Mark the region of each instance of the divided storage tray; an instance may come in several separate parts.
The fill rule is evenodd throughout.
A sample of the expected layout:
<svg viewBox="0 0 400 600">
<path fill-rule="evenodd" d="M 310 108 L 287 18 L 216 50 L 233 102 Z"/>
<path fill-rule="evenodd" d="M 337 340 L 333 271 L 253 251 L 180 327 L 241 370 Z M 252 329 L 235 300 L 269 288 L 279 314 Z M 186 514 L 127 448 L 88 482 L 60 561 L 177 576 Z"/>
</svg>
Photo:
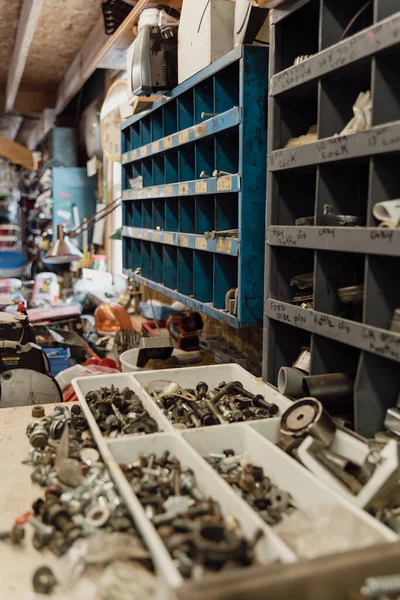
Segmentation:
<svg viewBox="0 0 400 600">
<path fill-rule="evenodd" d="M 209 453 L 231 448 L 237 453 L 247 452 L 254 463 L 263 467 L 266 475 L 271 477 L 272 482 L 291 493 L 297 506 L 302 509 L 311 506 L 338 506 L 354 518 L 353 524 L 376 542 L 396 541 L 399 536 L 318 480 L 296 461 L 275 446 L 280 422 L 280 418 L 188 430 L 182 432 L 175 430 L 144 390 L 148 382 L 163 378 L 176 381 L 183 386 L 194 386 L 200 381 L 204 381 L 210 386 L 217 385 L 223 380 L 239 380 L 250 391 L 264 394 L 269 401 L 278 403 L 283 412 L 290 402 L 267 384 L 263 384 L 238 365 L 220 365 L 216 366 L 159 371 L 150 371 L 132 374 L 104 375 L 74 379 L 73 385 L 100 452 L 131 514 L 151 553 L 159 575 L 170 591 L 181 585 L 183 580 L 175 564 L 119 466 L 136 460 L 140 452 L 161 454 L 167 449 L 195 473 L 200 489 L 220 503 L 225 516 L 233 516 L 240 521 L 244 535 L 250 538 L 259 527 L 264 531 L 264 537 L 257 547 L 257 560 L 266 566 L 276 559 L 288 563 L 297 560 L 296 555 L 260 517 L 213 469 L 203 458 Z M 85 396 L 88 391 L 111 386 L 122 388 L 127 386 L 140 396 L 144 406 L 165 433 L 145 435 L 129 435 L 111 440 L 103 437 L 85 401 Z M 349 453 L 349 443 L 355 457 L 360 457 L 361 448 L 359 442 L 339 431 L 334 450 L 340 451 L 344 446 Z"/>
<path fill-rule="evenodd" d="M 337 2 L 330 0 L 294 0 L 271 12 L 271 34 L 269 120 L 267 195 L 266 291 L 265 297 L 264 380 L 276 385 L 280 366 L 291 366 L 303 345 L 311 347 L 311 375 L 345 371 L 355 381 L 353 406 L 349 406 L 349 413 L 354 413 L 355 430 L 368 438 L 382 429 L 386 410 L 396 404 L 400 388 L 400 334 L 390 330 L 395 309 L 400 308 L 400 229 L 380 229 L 372 210 L 376 203 L 400 198 L 400 89 L 398 71 L 400 52 L 400 4 L 391 0 Z M 362 132 L 337 136 L 353 116 L 352 107 L 359 93 L 372 90 L 372 128 Z M 292 304 L 295 292 L 290 283 L 293 277 L 312 272 L 311 309 Z M 360 284 L 364 286 L 361 301 L 355 310 L 349 311 L 339 303 L 337 289 Z M 353 215 L 360 219 L 358 227 L 324 226 L 324 206 L 328 204 L 335 215 Z M 316 124 L 318 140 L 304 145 L 285 148 L 289 139 L 303 135 Z M 314 218 L 307 226 L 295 226 L 295 220 L 305 217 Z M 310 56 L 298 65 L 293 65 L 297 56 Z"/>
<path fill-rule="evenodd" d="M 122 124 L 123 265 L 126 274 L 157 291 L 235 327 L 261 325 L 263 314 L 263 291 L 266 173 L 266 100 L 268 80 L 268 48 L 242 46 L 238 48 L 192 77 L 172 91 L 168 99 L 156 102 L 144 115 L 135 115 Z M 238 236 L 206 239 L 205 232 L 232 230 L 238 229 Z"/>
</svg>

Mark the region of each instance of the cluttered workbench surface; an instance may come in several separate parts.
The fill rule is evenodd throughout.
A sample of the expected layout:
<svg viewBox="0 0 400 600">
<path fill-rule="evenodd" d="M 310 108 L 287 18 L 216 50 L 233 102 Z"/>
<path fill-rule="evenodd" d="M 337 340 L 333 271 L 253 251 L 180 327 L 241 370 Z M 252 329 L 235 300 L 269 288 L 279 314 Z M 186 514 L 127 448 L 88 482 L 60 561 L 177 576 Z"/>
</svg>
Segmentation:
<svg viewBox="0 0 400 600">
<path fill-rule="evenodd" d="M 0 495 L 0 531 L 8 531 L 18 517 L 30 510 L 32 504 L 40 494 L 38 486 L 31 482 L 29 466 L 21 463 L 27 458 L 30 445 L 26 432 L 26 428 L 32 421 L 32 406 L 14 408 L 5 408 L 1 411 L 0 428 L 0 454 L 2 458 L 0 466 L 0 476 L 2 491 Z M 12 545 L 6 541 L 0 542 L 0 562 L 2 566 L 0 581 L 0 598 L 6 600 L 22 600 L 32 588 L 32 577 L 35 570 L 39 567 L 46 564 L 52 568 L 56 574 L 60 572 L 59 560 L 47 549 L 40 553 L 31 545 L 32 529 L 26 527 L 25 539 L 21 545 Z M 50 412 L 55 405 L 47 405 L 46 410 Z"/>
</svg>

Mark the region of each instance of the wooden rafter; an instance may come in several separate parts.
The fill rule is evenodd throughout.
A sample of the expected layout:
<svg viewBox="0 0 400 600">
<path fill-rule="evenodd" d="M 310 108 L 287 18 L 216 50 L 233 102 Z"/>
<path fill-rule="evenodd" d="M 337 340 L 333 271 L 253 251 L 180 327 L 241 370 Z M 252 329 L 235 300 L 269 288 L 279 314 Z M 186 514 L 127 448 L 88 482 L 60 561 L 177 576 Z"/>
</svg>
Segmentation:
<svg viewBox="0 0 400 600">
<path fill-rule="evenodd" d="M 117 30 L 112 36 L 107 36 L 104 32 L 104 26 L 103 19 L 99 19 L 92 32 L 87 39 L 81 50 L 72 63 L 66 73 L 59 87 L 57 95 L 56 108 L 57 115 L 61 113 L 87 80 L 99 66 L 105 65 L 109 68 L 121 68 L 121 58 L 123 52 L 127 49 L 134 39 L 133 28 L 136 25 L 142 10 L 151 0 L 139 0 L 131 12 Z"/>
<path fill-rule="evenodd" d="M 36 27 L 40 14 L 44 0 L 23 0 L 18 26 L 11 64 L 10 63 L 6 88 L 6 97 L 5 108 L 6 112 L 12 111 L 21 80 Z"/>
<path fill-rule="evenodd" d="M 5 137 L 0 136 L 0 155 L 9 160 L 14 164 L 20 165 L 27 169 L 32 170 L 34 165 L 32 152 L 22 145 Z"/>
</svg>

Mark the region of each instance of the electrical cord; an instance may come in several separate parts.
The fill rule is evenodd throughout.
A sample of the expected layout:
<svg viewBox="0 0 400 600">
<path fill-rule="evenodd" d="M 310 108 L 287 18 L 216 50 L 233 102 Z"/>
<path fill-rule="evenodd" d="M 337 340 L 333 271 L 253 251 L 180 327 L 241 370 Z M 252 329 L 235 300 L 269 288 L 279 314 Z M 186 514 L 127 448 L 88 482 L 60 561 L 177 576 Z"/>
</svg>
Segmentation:
<svg viewBox="0 0 400 600">
<path fill-rule="evenodd" d="M 199 23 L 197 31 L 198 34 L 200 31 L 203 20 L 208 7 L 210 4 L 211 0 L 208 0 L 204 9 L 201 17 Z"/>
<path fill-rule="evenodd" d="M 349 22 L 344 30 L 344 31 L 339 41 L 342 41 L 346 36 L 353 25 L 362 14 L 368 7 L 372 2 L 374 0 L 367 0 L 367 1 L 356 13 Z"/>
<path fill-rule="evenodd" d="M 241 26 L 240 27 L 238 31 L 236 31 L 236 35 L 240 34 L 245 26 L 247 20 L 249 15 L 249 13 L 251 9 L 251 5 L 249 3 L 248 5 L 244 19 Z"/>
</svg>

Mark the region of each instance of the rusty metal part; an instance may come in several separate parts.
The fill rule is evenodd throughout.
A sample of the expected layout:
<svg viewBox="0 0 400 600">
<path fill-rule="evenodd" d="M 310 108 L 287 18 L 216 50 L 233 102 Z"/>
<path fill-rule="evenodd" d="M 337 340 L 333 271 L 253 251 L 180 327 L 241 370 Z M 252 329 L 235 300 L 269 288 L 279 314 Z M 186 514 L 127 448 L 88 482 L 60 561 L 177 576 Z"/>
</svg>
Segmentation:
<svg viewBox="0 0 400 600">
<path fill-rule="evenodd" d="M 45 595 L 50 595 L 52 591 L 57 584 L 57 580 L 53 572 L 49 567 L 44 566 L 37 569 L 34 574 L 32 582 L 34 591 L 37 593 Z"/>
<path fill-rule="evenodd" d="M 337 408 L 341 406 L 345 408 L 348 402 L 352 400 L 353 394 L 354 382 L 349 376 L 344 373 L 328 373 L 328 374 L 305 376 L 303 380 L 303 391 L 305 396 L 316 398 L 327 408 Z"/>
<path fill-rule="evenodd" d="M 25 530 L 23 526 L 16 523 L 13 526 L 10 531 L 0 532 L 0 540 L 11 540 L 12 544 L 17 545 L 21 544 L 24 539 L 25 535 Z"/>
<path fill-rule="evenodd" d="M 322 405 L 316 398 L 303 398 L 293 403 L 282 416 L 281 420 L 279 445 L 284 448 L 288 442 L 292 444 L 292 439 L 287 438 L 303 438 L 308 435 L 310 435 L 319 441 L 325 447 L 329 447 L 334 438 L 336 430 L 336 425 Z"/>
<path fill-rule="evenodd" d="M 44 407 L 40 405 L 35 405 L 37 406 L 33 406 L 32 411 L 32 417 L 35 418 L 41 418 L 45 416 L 45 411 Z"/>
</svg>

